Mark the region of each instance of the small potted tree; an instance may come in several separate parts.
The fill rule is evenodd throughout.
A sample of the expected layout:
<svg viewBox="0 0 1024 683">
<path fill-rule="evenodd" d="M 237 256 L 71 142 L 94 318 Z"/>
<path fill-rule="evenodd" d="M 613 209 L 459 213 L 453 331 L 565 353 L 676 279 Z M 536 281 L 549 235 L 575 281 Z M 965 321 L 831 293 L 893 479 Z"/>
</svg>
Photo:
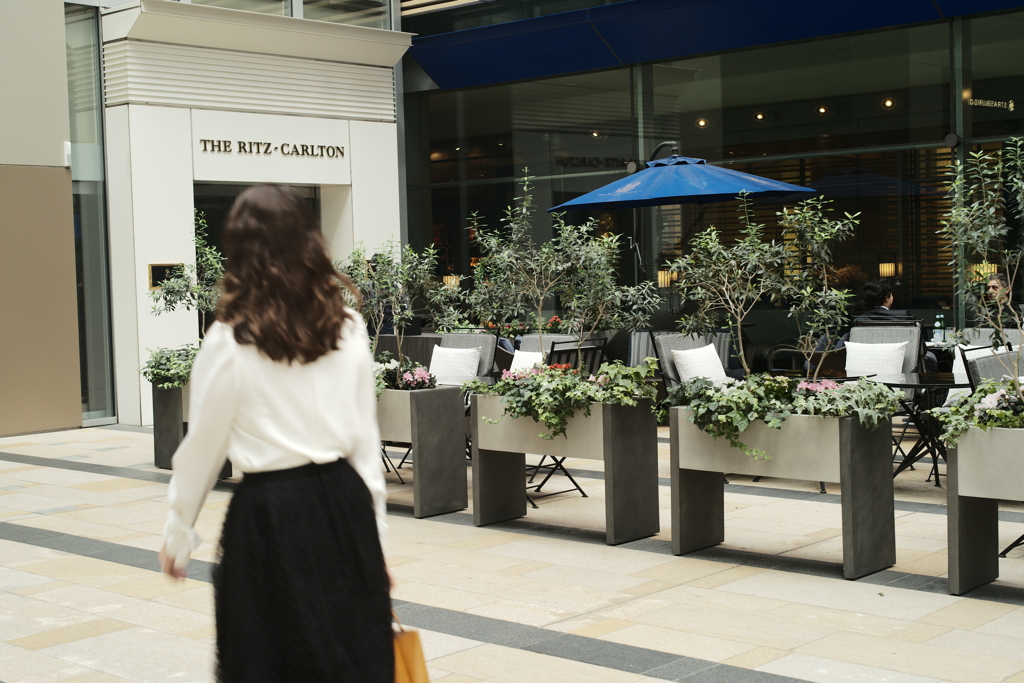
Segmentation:
<svg viewBox="0 0 1024 683">
<path fill-rule="evenodd" d="M 186 345 L 175 349 L 161 348 L 150 351 L 151 355 L 142 370 L 143 376 L 152 383 L 154 423 L 154 463 L 158 467 L 170 470 L 172 457 L 187 430 L 188 406 L 188 385 L 192 363 L 199 345 Z M 208 228 L 204 213 L 196 210 L 194 214 L 194 242 L 196 257 L 195 263 L 177 267 L 149 294 L 153 300 L 152 314 L 156 315 L 181 309 L 198 312 L 200 336 L 212 324 L 220 294 L 219 283 L 224 271 L 224 258 L 216 248 L 207 242 Z M 231 477 L 230 460 L 221 473 L 220 478 Z"/>
<path fill-rule="evenodd" d="M 1024 216 L 1024 138 L 1015 138 L 1004 143 L 1002 150 L 972 153 L 965 164 L 955 166 L 948 196 L 951 206 L 938 233 L 955 246 L 951 263 L 958 296 L 982 327 L 991 328 L 993 349 L 1008 349 L 996 355 L 1003 379 L 983 384 L 970 395 L 962 397 L 946 409 L 932 411 L 945 429 L 947 472 L 949 593 L 962 594 L 999 577 L 998 534 L 998 500 L 1024 501 L 1024 451 L 1021 446 L 1024 426 L 1024 389 L 1020 379 L 1021 344 L 1008 345 L 1012 337 L 1022 339 L 1022 316 L 1012 303 L 1010 287 L 1019 274 L 1024 254 L 1021 232 L 1011 230 L 1010 221 L 1019 225 Z M 971 264 L 981 262 L 996 264 L 1005 280 L 977 279 Z M 963 330 L 954 339 L 962 344 L 971 342 Z M 996 282 L 990 294 L 985 285 Z"/>
<path fill-rule="evenodd" d="M 814 239 L 839 240 L 854 218 L 836 222 L 826 219 L 820 200 L 810 200 L 778 215 L 794 239 L 790 246 L 763 241 L 763 227 L 750 221 L 749 203 L 740 197 L 747 227 L 737 244 L 726 246 L 712 229 L 697 236 L 692 253 L 672 265 L 682 275 L 681 290 L 697 302 L 697 312 L 683 318 L 683 331 L 707 333 L 716 323 L 716 314 L 726 314 L 747 378 L 720 386 L 700 377 L 670 389 L 665 405 L 670 415 L 673 551 L 681 555 L 724 541 L 724 472 L 841 483 L 843 515 L 843 568 L 846 578 L 857 578 L 895 564 L 894 508 L 891 475 L 890 419 L 898 407 L 896 392 L 870 380 L 840 385 L 828 380 L 813 382 L 748 373 L 739 327 L 758 299 L 791 296 L 793 313 L 811 320 L 800 344 L 810 361 L 821 334 L 830 334 L 845 312 L 845 293 L 833 290 L 819 269 L 827 270 L 827 244 L 812 244 Z"/>
</svg>

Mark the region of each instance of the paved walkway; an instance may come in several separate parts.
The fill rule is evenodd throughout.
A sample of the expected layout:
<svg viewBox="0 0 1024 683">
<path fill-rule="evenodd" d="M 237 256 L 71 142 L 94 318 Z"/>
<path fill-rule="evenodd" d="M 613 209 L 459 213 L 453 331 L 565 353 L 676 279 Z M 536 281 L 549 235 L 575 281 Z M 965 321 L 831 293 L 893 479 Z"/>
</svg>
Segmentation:
<svg viewBox="0 0 1024 683">
<path fill-rule="evenodd" d="M 667 444 L 661 445 L 663 532 L 656 537 L 612 548 L 603 544 L 603 473 L 594 461 L 567 462 L 590 495 L 566 494 L 545 499 L 521 521 L 475 529 L 469 511 L 419 521 L 411 517 L 411 488 L 390 475 L 391 530 L 387 553 L 398 585 L 393 594 L 399 615 L 422 632 L 433 681 L 513 683 L 684 680 L 690 683 L 804 681 L 1024 683 L 1024 547 L 1000 562 L 1001 580 L 964 598 L 945 594 L 946 546 L 944 491 L 925 482 L 922 468 L 897 478 L 897 566 L 855 582 L 841 579 L 838 485 L 819 495 L 816 483 L 729 477 L 725 545 L 683 557 L 672 557 L 669 546 Z M 214 636 L 210 571 L 219 530 L 234 484 L 224 481 L 210 496 L 196 526 L 204 540 L 188 580 L 175 582 L 156 572 L 169 473 L 152 468 L 152 435 L 132 428 L 96 428 L 0 440 L 0 682 L 211 681 Z M 1004 544 L 1024 533 L 1024 504 L 1001 507 L 1000 541 Z"/>
</svg>

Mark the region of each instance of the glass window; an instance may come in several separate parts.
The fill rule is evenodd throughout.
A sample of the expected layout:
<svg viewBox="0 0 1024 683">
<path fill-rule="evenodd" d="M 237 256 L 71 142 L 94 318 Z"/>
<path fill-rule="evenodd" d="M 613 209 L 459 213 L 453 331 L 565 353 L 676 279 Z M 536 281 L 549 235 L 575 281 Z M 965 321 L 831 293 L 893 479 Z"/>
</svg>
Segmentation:
<svg viewBox="0 0 1024 683">
<path fill-rule="evenodd" d="M 716 160 L 890 145 L 939 143 L 949 131 L 950 112 L 948 25 L 938 24 L 754 49 L 721 55 L 654 64 L 645 82 L 651 92 L 646 103 L 653 112 L 653 130 L 646 135 L 649 149 L 664 139 L 679 139 L 682 154 Z"/>
<path fill-rule="evenodd" d="M 303 17 L 307 19 L 356 25 L 382 29 L 391 29 L 390 12 L 390 4 L 388 0 L 303 0 Z"/>
<path fill-rule="evenodd" d="M 191 4 L 214 6 L 224 8 L 287 16 L 291 16 L 291 0 L 191 0 Z"/>
<path fill-rule="evenodd" d="M 194 208 L 204 213 L 208 227 L 208 243 L 215 247 L 223 254 L 223 235 L 224 223 L 235 200 L 250 185 L 234 184 L 194 183 Z M 320 219 L 320 199 L 318 186 L 296 186 L 294 188 L 307 199 L 319 222 Z"/>
<path fill-rule="evenodd" d="M 972 66 L 972 93 L 968 103 L 974 138 L 1006 137 L 1024 134 L 1024 42 L 1024 11 L 970 20 L 970 31 Z"/>
<path fill-rule="evenodd" d="M 66 45 L 72 154 L 72 187 L 78 304 L 83 420 L 109 419 L 115 416 L 110 313 L 106 221 L 101 82 L 97 8 L 65 6 Z"/>
<path fill-rule="evenodd" d="M 437 11 L 435 7 L 443 7 L 445 3 L 431 3 L 409 2 L 405 0 L 403 5 L 401 29 L 421 35 L 430 35 L 510 22 L 519 20 L 616 3 L 623 0 L 503 0 L 499 2 L 478 2 L 466 6 Z"/>
</svg>

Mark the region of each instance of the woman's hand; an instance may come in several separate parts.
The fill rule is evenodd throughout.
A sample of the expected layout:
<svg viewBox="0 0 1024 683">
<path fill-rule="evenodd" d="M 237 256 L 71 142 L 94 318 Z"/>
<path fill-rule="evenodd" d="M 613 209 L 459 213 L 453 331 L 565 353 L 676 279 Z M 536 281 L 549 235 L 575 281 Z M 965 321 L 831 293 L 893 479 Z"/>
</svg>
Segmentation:
<svg viewBox="0 0 1024 683">
<path fill-rule="evenodd" d="M 159 551 L 159 560 L 163 573 L 177 579 L 182 579 L 186 577 L 186 570 L 177 568 L 174 563 L 174 559 L 169 556 L 166 552 L 166 545 Z"/>
</svg>

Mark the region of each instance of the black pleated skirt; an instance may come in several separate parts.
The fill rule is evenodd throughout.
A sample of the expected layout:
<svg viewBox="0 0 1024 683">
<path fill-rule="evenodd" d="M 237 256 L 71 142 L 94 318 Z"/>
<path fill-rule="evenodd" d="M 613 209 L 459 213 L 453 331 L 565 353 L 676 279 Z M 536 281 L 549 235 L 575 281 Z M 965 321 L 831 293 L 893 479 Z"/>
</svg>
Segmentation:
<svg viewBox="0 0 1024 683">
<path fill-rule="evenodd" d="M 217 679 L 223 683 L 299 682 L 393 683 L 393 646 L 388 582 L 370 494 L 363 481 L 346 460 L 323 465 L 314 464 L 287 470 L 246 474 L 230 504 L 221 537 L 220 561 L 214 571 L 217 642 Z"/>
</svg>

